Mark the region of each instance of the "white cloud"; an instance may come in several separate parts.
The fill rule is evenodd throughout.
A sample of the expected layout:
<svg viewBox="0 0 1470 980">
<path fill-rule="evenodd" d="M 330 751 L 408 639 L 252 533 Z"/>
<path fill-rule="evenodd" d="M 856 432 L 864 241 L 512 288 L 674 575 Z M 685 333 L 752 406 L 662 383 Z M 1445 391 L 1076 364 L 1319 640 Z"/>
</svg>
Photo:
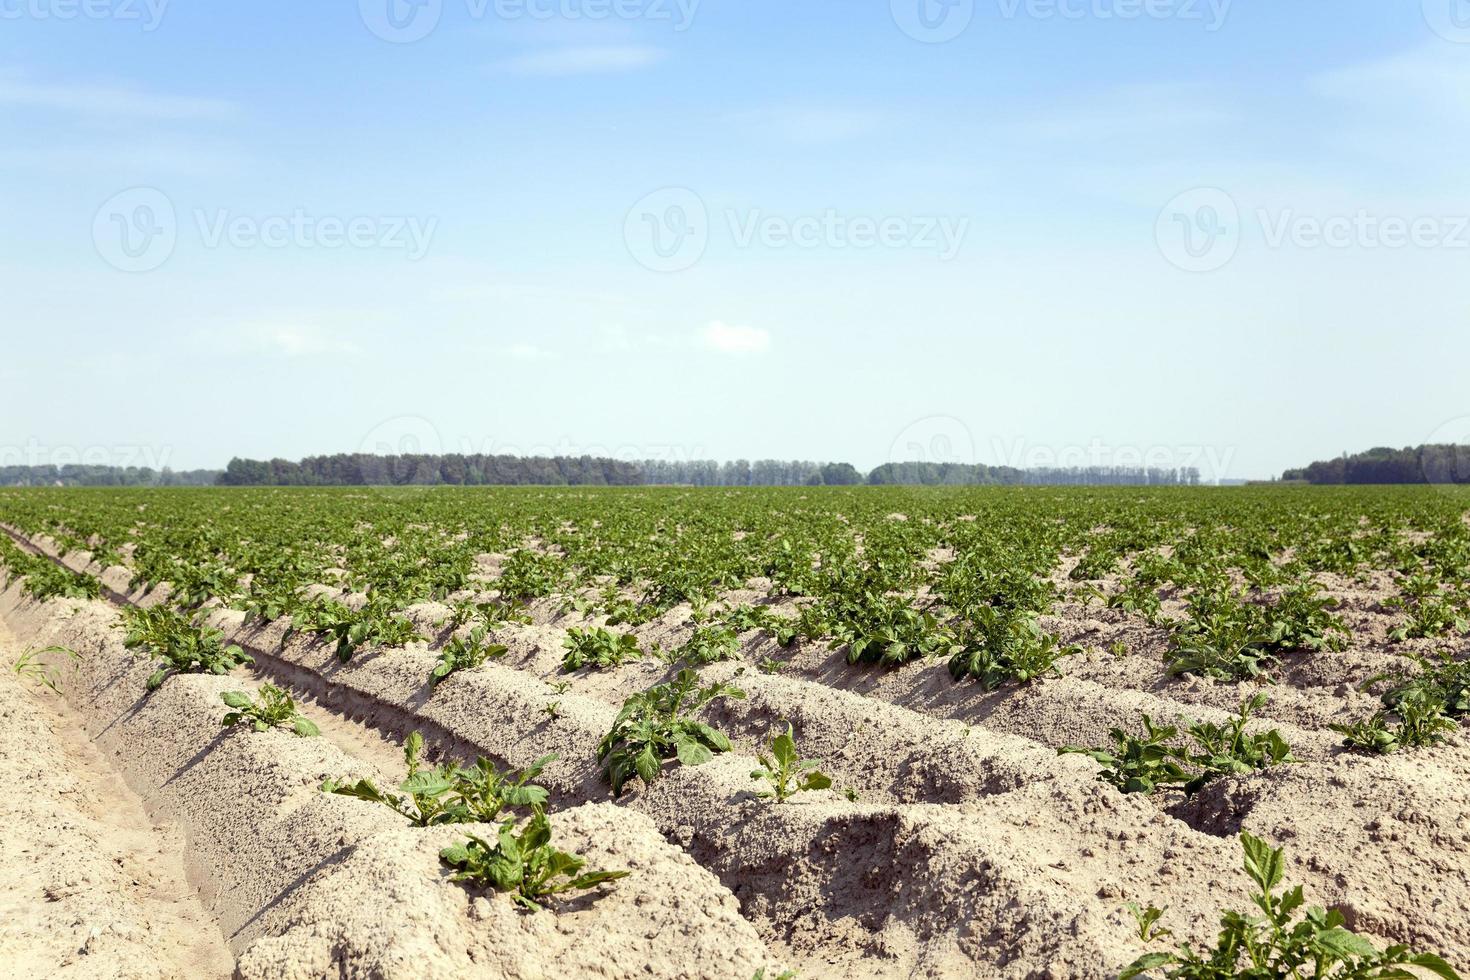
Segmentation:
<svg viewBox="0 0 1470 980">
<path fill-rule="evenodd" d="M 363 349 L 356 343 L 335 332 L 307 322 L 283 322 L 267 321 L 247 323 L 199 334 L 199 340 L 216 352 L 230 355 L 245 354 L 292 358 L 328 355 L 359 355 Z"/>
<path fill-rule="evenodd" d="M 0 80 L 0 104 L 31 108 L 56 110 L 94 116 L 160 119 L 172 120 L 227 117 L 234 112 L 233 104 L 224 100 L 152 93 L 124 87 L 78 84 L 48 84 L 24 79 L 18 80 Z"/>
<path fill-rule="evenodd" d="M 555 352 L 527 343 L 515 343 L 505 349 L 505 354 L 512 359 L 522 361 L 541 361 L 554 359 L 556 356 Z"/>
<path fill-rule="evenodd" d="M 995 130 L 996 135 L 1009 135 L 1029 142 L 1036 140 L 1076 141 L 1092 144 L 1104 140 L 1136 140 L 1140 137 L 1173 138 L 1183 130 L 1220 129 L 1240 121 L 1238 113 L 1217 103 L 1218 94 L 1205 85 L 1185 83 L 1181 84 L 1134 84 L 1114 86 L 1099 92 L 1086 94 L 1060 106 L 1048 106 L 1030 111 L 1021 120 L 1000 124 Z"/>
<path fill-rule="evenodd" d="M 703 345 L 707 348 L 721 353 L 736 354 L 762 354 L 768 352 L 771 346 L 771 336 L 769 330 L 740 325 L 728 325 L 720 321 L 714 321 L 703 330 L 701 337 Z"/>
<path fill-rule="evenodd" d="M 1351 104 L 1358 109 L 1378 109 L 1398 119 L 1408 112 L 1432 120 L 1442 126 L 1451 121 L 1444 117 L 1451 112 L 1463 120 L 1470 112 L 1470 51 L 1464 46 L 1436 42 L 1386 57 L 1319 74 L 1310 80 L 1311 87 L 1320 94 Z"/>
<path fill-rule="evenodd" d="M 627 45 L 595 46 L 560 47 L 518 55 L 502 62 L 501 67 L 515 74 L 539 76 L 561 76 L 630 71 L 650 66 L 665 57 L 661 49 L 645 46 Z"/>
</svg>

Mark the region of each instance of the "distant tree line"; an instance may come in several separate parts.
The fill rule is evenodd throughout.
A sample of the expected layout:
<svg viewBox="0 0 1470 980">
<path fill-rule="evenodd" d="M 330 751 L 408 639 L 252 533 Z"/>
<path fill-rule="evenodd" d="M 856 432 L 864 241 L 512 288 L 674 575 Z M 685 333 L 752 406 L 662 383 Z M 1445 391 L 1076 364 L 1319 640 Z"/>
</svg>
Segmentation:
<svg viewBox="0 0 1470 980">
<path fill-rule="evenodd" d="M 701 486 L 776 486 L 861 485 L 865 478 L 849 463 L 820 463 L 808 461 L 757 460 L 753 462 L 743 459 L 722 463 L 714 460 L 688 461 L 646 460 L 635 464 L 647 484 Z"/>
<path fill-rule="evenodd" d="M 1283 480 L 1325 485 L 1364 484 L 1470 484 L 1470 446 L 1438 445 L 1398 448 L 1379 447 L 1353 455 L 1344 454 L 1336 459 L 1314 462 L 1303 468 L 1288 470 L 1283 475 Z"/>
<path fill-rule="evenodd" d="M 111 486 L 203 486 L 214 485 L 222 474 L 217 470 L 174 471 L 167 467 L 157 471 L 150 467 L 125 467 L 80 464 L 74 465 L 0 466 L 0 486 L 66 486 L 70 487 Z"/>
<path fill-rule="evenodd" d="M 673 485 L 707 487 L 773 486 L 940 485 L 1084 485 L 1193 486 L 1201 483 L 1198 469 L 1095 467 L 1024 469 L 961 464 L 912 462 L 883 464 L 865 476 L 850 464 L 793 460 L 678 461 L 654 460 L 631 462 L 601 457 L 521 457 L 505 455 L 404 455 L 339 454 L 309 457 L 300 461 L 232 459 L 225 470 L 174 471 L 167 468 L 92 466 L 0 466 L 0 486 L 221 486 L 502 485 L 595 486 Z M 1327 483 L 1358 482 L 1425 482 L 1423 472 L 1459 472 L 1459 482 L 1466 482 L 1468 448 L 1462 447 L 1457 471 L 1451 455 L 1433 456 L 1417 479 L 1387 479 L 1405 467 L 1401 461 L 1391 466 L 1376 454 L 1402 455 L 1396 450 L 1377 450 L 1359 457 L 1339 459 L 1288 472 L 1285 478 Z"/>
<path fill-rule="evenodd" d="M 1193 467 L 1172 469 L 1113 467 L 1081 467 L 1020 469 L 1012 467 L 993 467 L 980 464 L 943 464 L 914 462 L 885 464 L 869 473 L 868 483 L 878 485 L 1080 485 L 1198 486 L 1201 482 L 1199 470 Z"/>
<path fill-rule="evenodd" d="M 327 486 L 342 485 L 541 485 L 604 486 L 665 485 L 708 487 L 906 485 L 1089 485 L 1192 486 L 1201 483 L 1198 469 L 1095 467 L 1024 469 L 978 465 L 919 463 L 886 463 L 865 476 L 850 464 L 793 460 L 676 461 L 658 460 L 627 462 L 598 457 L 540 457 L 440 455 L 377 456 L 364 453 L 311 457 L 300 461 L 233 459 L 218 481 L 221 485 Z"/>
<path fill-rule="evenodd" d="M 233 458 L 217 482 L 224 486 L 270 485 L 274 486 L 407 485 L 543 485 L 602 486 L 639 485 L 644 482 L 636 465 L 612 459 L 593 457 L 520 457 L 505 455 L 401 455 L 341 454 L 311 457 L 296 462 L 279 459 L 264 461 Z"/>
</svg>

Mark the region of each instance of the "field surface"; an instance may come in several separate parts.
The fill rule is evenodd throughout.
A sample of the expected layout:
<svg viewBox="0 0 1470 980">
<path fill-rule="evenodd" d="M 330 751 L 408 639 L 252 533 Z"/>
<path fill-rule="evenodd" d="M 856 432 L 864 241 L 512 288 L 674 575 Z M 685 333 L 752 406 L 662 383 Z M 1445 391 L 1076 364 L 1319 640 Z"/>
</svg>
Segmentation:
<svg viewBox="0 0 1470 980">
<path fill-rule="evenodd" d="M 1137 960 L 1163 978 L 1193 951 L 1208 959 L 1230 909 L 1260 916 L 1246 851 L 1277 897 L 1300 884 L 1304 907 L 1272 910 L 1307 929 L 1302 947 L 1323 969 L 1255 976 L 1447 976 L 1470 960 L 1470 492 L 1433 489 L 1254 487 L 1235 489 L 514 489 L 0 490 L 0 642 L 6 662 L 0 767 L 27 791 L 5 811 L 3 916 L 0 958 L 36 976 L 712 977 L 1116 977 Z M 543 824 L 566 872 L 556 893 L 531 885 Z M 1233 977 L 1251 954 L 1237 945 L 1186 977 Z M 274 703 L 270 724 L 220 722 Z"/>
</svg>

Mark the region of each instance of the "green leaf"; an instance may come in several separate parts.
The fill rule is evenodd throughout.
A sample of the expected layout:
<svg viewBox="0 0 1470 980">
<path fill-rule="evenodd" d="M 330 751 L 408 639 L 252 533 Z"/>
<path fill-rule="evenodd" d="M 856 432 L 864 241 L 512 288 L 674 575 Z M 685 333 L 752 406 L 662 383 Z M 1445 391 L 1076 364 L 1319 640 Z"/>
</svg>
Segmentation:
<svg viewBox="0 0 1470 980">
<path fill-rule="evenodd" d="M 677 757 L 681 764 L 692 766 L 698 766 L 708 762 L 713 758 L 713 753 L 706 747 L 693 739 L 681 738 L 676 741 L 676 751 Z"/>
<path fill-rule="evenodd" d="M 1406 962 L 1429 970 L 1444 980 L 1460 980 L 1459 975 L 1445 960 L 1435 954 L 1421 953 L 1409 957 Z"/>
<path fill-rule="evenodd" d="M 1247 873 L 1263 892 L 1271 893 L 1282 879 L 1284 871 L 1284 859 L 1282 850 L 1271 848 L 1269 844 L 1243 831 L 1240 838 L 1245 854 L 1244 866 Z"/>
<path fill-rule="evenodd" d="M 645 784 L 651 784 L 657 779 L 660 769 L 659 761 L 651 746 L 647 746 L 634 757 L 634 764 L 636 771 Z"/>
<path fill-rule="evenodd" d="M 1322 930 L 1313 938 L 1313 945 L 1319 950 L 1344 960 L 1377 956 L 1378 950 L 1371 942 L 1341 927 Z"/>
<path fill-rule="evenodd" d="M 1131 980 L 1149 970 L 1178 963 L 1178 958 L 1174 954 L 1155 952 L 1145 954 L 1137 959 L 1119 974 L 1118 980 Z"/>
</svg>

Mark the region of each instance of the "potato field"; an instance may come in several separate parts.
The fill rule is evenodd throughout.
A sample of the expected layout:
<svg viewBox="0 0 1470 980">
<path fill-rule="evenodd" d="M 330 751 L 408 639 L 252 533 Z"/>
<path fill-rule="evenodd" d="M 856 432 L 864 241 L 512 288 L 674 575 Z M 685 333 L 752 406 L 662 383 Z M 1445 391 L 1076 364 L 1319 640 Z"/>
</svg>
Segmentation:
<svg viewBox="0 0 1470 980">
<path fill-rule="evenodd" d="M 1455 977 L 1470 961 L 1470 490 L 1259 486 L 1236 488 L 0 489 L 0 646 L 5 656 L 4 767 L 23 799 L 7 805 L 0 958 L 33 977 L 85 956 L 114 956 L 120 976 L 640 978 L 1298 978 Z"/>
</svg>

